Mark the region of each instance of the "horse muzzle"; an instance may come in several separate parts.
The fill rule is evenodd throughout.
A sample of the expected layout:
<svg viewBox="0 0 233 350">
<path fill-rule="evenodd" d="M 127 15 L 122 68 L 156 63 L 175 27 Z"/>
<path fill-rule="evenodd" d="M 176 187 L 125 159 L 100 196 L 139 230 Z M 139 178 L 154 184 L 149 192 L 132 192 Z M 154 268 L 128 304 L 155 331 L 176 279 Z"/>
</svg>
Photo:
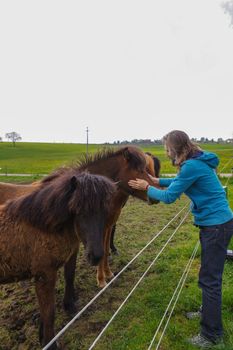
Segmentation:
<svg viewBox="0 0 233 350">
<path fill-rule="evenodd" d="M 151 205 L 160 203 L 160 201 L 158 200 L 153 200 L 149 198 L 146 200 L 148 200 L 148 204 Z"/>
</svg>

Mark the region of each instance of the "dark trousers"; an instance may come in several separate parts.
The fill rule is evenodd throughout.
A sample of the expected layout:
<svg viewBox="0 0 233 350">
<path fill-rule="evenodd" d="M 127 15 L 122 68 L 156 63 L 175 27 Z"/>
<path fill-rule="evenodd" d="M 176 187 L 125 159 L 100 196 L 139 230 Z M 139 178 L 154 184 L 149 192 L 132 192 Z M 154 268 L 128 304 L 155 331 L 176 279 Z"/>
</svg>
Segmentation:
<svg viewBox="0 0 233 350">
<path fill-rule="evenodd" d="M 224 264 L 226 256 L 227 248 L 233 234 L 233 219 L 221 225 L 209 226 L 200 226 L 201 257 L 201 266 L 199 274 L 199 286 L 202 290 L 202 309 L 201 330 L 201 334 L 213 342 L 223 335 L 222 319 L 221 315 L 222 295 L 222 276 L 224 268 Z"/>
</svg>

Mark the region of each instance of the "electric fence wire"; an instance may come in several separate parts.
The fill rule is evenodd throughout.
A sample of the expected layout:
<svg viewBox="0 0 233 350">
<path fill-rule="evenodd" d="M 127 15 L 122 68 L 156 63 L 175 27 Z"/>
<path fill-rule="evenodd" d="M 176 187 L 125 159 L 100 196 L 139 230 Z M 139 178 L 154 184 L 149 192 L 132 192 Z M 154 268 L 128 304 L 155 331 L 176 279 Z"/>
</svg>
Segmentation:
<svg viewBox="0 0 233 350">
<path fill-rule="evenodd" d="M 167 321 L 165 325 L 156 348 L 156 350 L 158 349 L 163 337 L 165 333 L 165 331 L 168 325 L 174 309 L 178 300 L 180 294 L 183 288 L 184 284 L 186 280 L 192 264 L 194 260 L 198 250 L 200 242 L 198 241 L 196 244 L 189 260 L 178 283 L 176 288 L 172 296 L 166 309 L 160 322 L 153 337 L 149 347 L 148 346 L 148 350 L 151 350 L 155 340 L 167 315 L 168 315 L 169 309 L 174 299 L 175 299 L 173 306 L 171 310 Z M 175 298 L 176 295 L 176 300 Z"/>
<path fill-rule="evenodd" d="M 55 341 L 59 339 L 74 322 L 84 313 L 87 308 L 91 306 L 98 297 L 103 294 L 108 287 L 115 282 L 115 281 L 142 253 L 151 245 L 154 240 L 160 236 L 163 231 L 180 215 L 187 206 L 188 206 L 189 202 L 163 227 L 141 250 L 134 256 L 134 258 L 130 260 L 118 274 L 98 293 L 70 320 L 66 325 L 66 326 L 62 328 L 50 342 L 45 346 L 44 346 L 42 350 L 47 350 Z"/>
<path fill-rule="evenodd" d="M 228 176 L 227 180 L 224 186 L 227 187 L 228 184 L 230 180 L 233 176 L 233 169 L 232 167 L 230 176 Z M 233 159 L 232 160 L 233 162 Z"/>
<path fill-rule="evenodd" d="M 227 187 L 230 180 L 233 176 L 233 171 L 231 175 L 232 176 L 228 176 L 227 180 L 224 186 Z"/>
<path fill-rule="evenodd" d="M 93 349 L 103 334 L 113 321 L 120 311 L 124 305 L 125 305 L 129 298 L 141 282 L 144 278 L 148 272 L 162 253 L 168 244 L 174 236 L 180 227 L 186 219 L 190 212 L 190 210 L 189 208 L 185 215 L 182 219 L 177 227 L 166 242 L 163 247 L 159 252 L 143 274 L 130 292 L 122 303 L 118 308 L 111 318 L 99 334 L 96 338 L 92 344 L 89 348 L 89 350 Z"/>
<path fill-rule="evenodd" d="M 233 175 L 233 167 L 231 170 L 231 175 L 230 173 L 224 185 L 226 187 L 227 187 L 229 182 Z M 233 156 L 224 166 L 221 170 L 221 172 L 222 174 L 222 170 L 226 168 L 228 165 L 229 163 L 230 165 L 233 161 Z M 219 175 L 220 173 L 220 172 L 218 173 Z"/>
<path fill-rule="evenodd" d="M 228 165 L 230 163 L 233 161 L 233 157 L 232 156 L 226 164 L 225 162 L 225 164 L 221 170 L 222 171 L 218 171 L 218 175 L 222 173 L 223 171 Z"/>
<path fill-rule="evenodd" d="M 141 277 L 124 301 L 119 307 L 112 317 L 97 337 L 90 347 L 89 350 L 93 349 L 96 344 L 117 315 L 121 309 L 125 304 L 134 291 L 143 279 L 147 273 L 153 265 L 172 238 L 188 215 L 190 211 L 189 209 L 188 211 L 183 219 L 176 229 L 165 244 L 158 254 Z M 169 303 L 168 308 L 169 308 L 175 296 L 181 283 L 181 286 L 178 293 L 167 321 L 156 348 L 156 350 L 158 349 L 160 345 L 173 312 L 178 300 L 191 267 L 193 261 L 195 257 L 200 243 L 198 241 L 195 247 L 188 263 L 185 269 L 176 289 Z M 151 344 L 147 350 L 150 350 L 157 335 L 164 319 L 168 311 L 166 310 L 163 318 L 154 336 Z M 226 168 L 226 166 L 233 160 L 231 158 L 221 171 Z"/>
</svg>

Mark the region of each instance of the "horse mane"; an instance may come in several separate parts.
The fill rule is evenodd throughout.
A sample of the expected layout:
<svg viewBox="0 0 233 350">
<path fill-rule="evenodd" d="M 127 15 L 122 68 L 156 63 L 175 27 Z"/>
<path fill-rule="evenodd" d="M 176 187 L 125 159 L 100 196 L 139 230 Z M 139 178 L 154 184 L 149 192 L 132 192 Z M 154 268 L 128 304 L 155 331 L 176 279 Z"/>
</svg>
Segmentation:
<svg viewBox="0 0 233 350">
<path fill-rule="evenodd" d="M 50 174 L 44 177 L 40 182 L 42 185 L 45 184 L 46 184 L 54 180 L 55 179 L 56 179 L 62 175 L 67 173 L 68 171 L 72 170 L 71 167 L 67 166 L 63 166 L 55 170 Z"/>
<path fill-rule="evenodd" d="M 134 146 L 128 146 L 126 147 L 115 148 L 109 147 L 111 148 L 105 148 L 95 153 L 96 154 L 82 155 L 81 157 L 76 163 L 76 168 L 77 166 L 80 171 L 87 169 L 90 165 L 94 165 L 102 161 L 120 156 L 122 156 L 127 160 L 130 167 L 138 170 L 142 170 L 145 168 L 146 162 L 143 152 L 138 148 Z"/>
<path fill-rule="evenodd" d="M 110 199 L 115 191 L 115 186 L 110 180 L 105 177 L 86 173 L 82 173 L 78 175 L 70 172 L 63 174 L 46 185 L 39 188 L 28 195 L 23 196 L 17 199 L 7 202 L 5 209 L 7 214 L 17 220 L 25 222 L 43 231 L 58 233 L 68 229 L 72 228 L 76 215 L 90 216 L 97 213 L 103 215 L 108 212 L 110 204 Z"/>
<path fill-rule="evenodd" d="M 130 167 L 137 170 L 141 171 L 145 169 L 146 164 L 146 160 L 143 152 L 138 148 L 134 146 L 126 146 L 128 147 L 123 147 L 115 149 L 116 148 L 105 148 L 93 154 L 82 154 L 80 158 L 76 162 L 69 166 L 63 166 L 57 169 L 53 172 L 42 179 L 41 182 L 42 186 L 46 185 L 55 179 L 59 178 L 62 175 L 70 171 L 70 172 L 74 171 L 76 174 L 84 171 L 88 171 L 88 167 L 98 165 L 99 162 L 114 158 L 119 156 L 123 156 L 127 161 Z"/>
</svg>

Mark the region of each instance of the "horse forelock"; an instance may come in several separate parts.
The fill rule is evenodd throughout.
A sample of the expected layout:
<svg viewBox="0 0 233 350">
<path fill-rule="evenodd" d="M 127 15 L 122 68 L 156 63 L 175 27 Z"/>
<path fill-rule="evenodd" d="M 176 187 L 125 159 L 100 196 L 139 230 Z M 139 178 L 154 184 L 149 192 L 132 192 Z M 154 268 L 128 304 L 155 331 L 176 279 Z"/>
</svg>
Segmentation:
<svg viewBox="0 0 233 350">
<path fill-rule="evenodd" d="M 76 177 L 77 181 L 77 186 L 78 190 L 73 195 L 70 201 L 69 206 L 73 213 L 78 211 L 81 215 L 89 216 L 89 214 L 91 215 L 99 213 L 107 214 L 110 209 L 112 195 L 116 192 L 116 187 L 111 180 L 105 177 L 98 175 L 92 175 L 88 173 L 82 173 Z"/>
<path fill-rule="evenodd" d="M 125 157 L 128 162 L 129 166 L 133 169 L 140 171 L 144 171 L 146 168 L 146 158 L 144 152 L 142 151 L 138 148 L 134 146 L 128 146 L 127 148 L 126 146 L 124 153 Z"/>
</svg>

